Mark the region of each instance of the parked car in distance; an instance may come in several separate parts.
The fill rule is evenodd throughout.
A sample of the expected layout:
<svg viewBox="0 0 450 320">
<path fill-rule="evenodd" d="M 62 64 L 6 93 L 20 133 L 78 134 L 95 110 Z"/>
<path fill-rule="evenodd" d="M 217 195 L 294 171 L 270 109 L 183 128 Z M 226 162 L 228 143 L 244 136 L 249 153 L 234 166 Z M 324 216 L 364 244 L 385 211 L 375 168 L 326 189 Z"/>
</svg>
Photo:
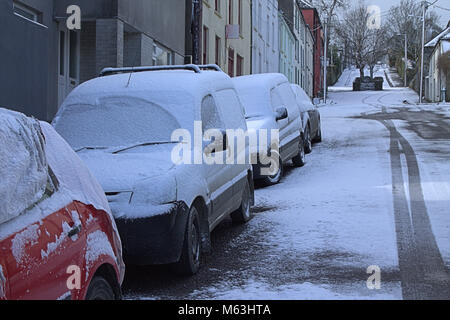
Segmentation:
<svg viewBox="0 0 450 320">
<path fill-rule="evenodd" d="M 108 300 L 121 298 L 121 284 L 123 280 L 125 268 L 122 258 L 121 242 L 103 190 L 74 152 L 48 123 L 44 123 L 15 112 L 0 109 L 0 174 L 1 178 L 0 191 L 0 299 L 21 300 L 45 300 L 68 299 Z"/>
<path fill-rule="evenodd" d="M 295 166 L 303 166 L 305 163 L 305 157 L 303 141 L 303 132 L 299 109 L 293 92 L 287 78 L 281 74 L 255 74 L 257 75 L 244 76 L 233 78 L 233 81 L 239 96 L 245 109 L 247 124 L 249 129 L 258 131 L 262 129 L 269 131 L 273 129 L 279 130 L 279 164 L 278 169 L 273 175 L 269 176 L 261 174 L 262 163 L 254 164 L 254 175 L 255 179 L 261 179 L 268 185 L 276 184 L 280 181 L 283 173 L 283 165 L 291 160 Z"/>
<path fill-rule="evenodd" d="M 304 135 L 305 139 L 305 152 L 308 154 L 312 152 L 312 143 L 318 143 L 322 141 L 322 135 L 321 120 L 320 113 L 318 109 L 311 101 L 311 100 L 302 88 L 296 84 L 292 84 L 292 88 L 296 97 L 296 100 L 299 107 L 302 118 L 303 129 L 305 133 Z"/>
<path fill-rule="evenodd" d="M 199 270 L 201 253 L 210 251 L 210 232 L 224 219 L 230 215 L 237 222 L 247 222 L 250 218 L 250 207 L 253 203 L 252 169 L 251 164 L 205 163 L 204 158 L 212 156 L 224 159 L 231 141 L 224 132 L 229 129 L 247 129 L 242 107 L 229 77 L 216 66 L 203 66 L 188 65 L 113 69 L 105 69 L 100 77 L 87 82 L 77 88 L 67 97 L 53 123 L 56 129 L 78 153 L 99 180 L 105 190 L 123 242 L 125 262 L 136 265 L 171 264 L 178 273 L 192 275 Z M 195 142 L 181 140 L 174 132 L 184 131 L 192 138 L 213 129 L 221 132 L 220 145 L 225 140 L 225 148 L 208 148 L 215 145 L 217 141 L 201 141 L 198 149 Z M 237 152 L 248 152 L 247 147 Z"/>
</svg>

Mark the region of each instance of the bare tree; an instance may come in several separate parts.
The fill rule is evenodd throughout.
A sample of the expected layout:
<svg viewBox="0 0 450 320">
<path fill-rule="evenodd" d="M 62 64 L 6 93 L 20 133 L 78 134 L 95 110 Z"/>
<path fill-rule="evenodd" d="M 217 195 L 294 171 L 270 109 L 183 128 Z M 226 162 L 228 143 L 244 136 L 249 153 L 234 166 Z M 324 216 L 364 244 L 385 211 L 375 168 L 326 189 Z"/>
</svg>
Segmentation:
<svg viewBox="0 0 450 320">
<path fill-rule="evenodd" d="M 364 69 L 368 62 L 369 55 L 372 51 L 371 40 L 371 31 L 368 26 L 367 23 L 369 19 L 369 14 L 366 6 L 363 2 L 359 2 L 356 6 L 346 11 L 343 18 L 335 28 L 337 36 L 349 46 L 349 53 L 351 58 L 356 64 L 357 68 L 359 68 L 361 78 L 364 78 Z"/>
<path fill-rule="evenodd" d="M 387 27 L 387 32 L 390 38 L 389 46 L 398 57 L 403 56 L 404 45 L 398 36 L 406 33 L 408 41 L 408 56 L 415 62 L 419 61 L 421 50 L 421 31 L 422 25 L 420 11 L 421 13 L 421 6 L 420 2 L 413 0 L 402 0 L 398 5 L 391 7 L 385 19 L 385 24 Z M 426 36 L 426 40 L 431 38 L 438 34 L 441 30 L 438 25 L 439 17 L 434 11 L 428 11 L 425 20 L 425 30 L 429 31 Z"/>
</svg>

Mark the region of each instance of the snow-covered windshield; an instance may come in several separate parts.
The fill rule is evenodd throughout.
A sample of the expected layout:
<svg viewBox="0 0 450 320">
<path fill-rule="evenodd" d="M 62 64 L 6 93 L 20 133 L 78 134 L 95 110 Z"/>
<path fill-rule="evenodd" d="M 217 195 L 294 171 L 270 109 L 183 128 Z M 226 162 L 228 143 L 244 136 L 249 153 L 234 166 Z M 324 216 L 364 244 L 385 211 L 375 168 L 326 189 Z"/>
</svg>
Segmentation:
<svg viewBox="0 0 450 320">
<path fill-rule="evenodd" d="M 269 103 L 269 98 L 268 93 L 266 93 L 264 89 L 257 88 L 253 87 L 247 87 L 243 88 L 237 88 L 238 93 L 245 110 L 245 114 L 248 119 L 255 116 L 259 116 L 267 114 L 271 112 L 271 107 Z"/>
<path fill-rule="evenodd" d="M 181 127 L 177 119 L 160 104 L 136 97 L 109 97 L 107 98 L 99 98 L 96 105 L 82 104 L 74 104 L 65 106 L 59 115 L 55 124 L 55 128 L 75 150 L 86 148 L 128 147 L 143 144 L 170 142 L 173 131 Z"/>
</svg>

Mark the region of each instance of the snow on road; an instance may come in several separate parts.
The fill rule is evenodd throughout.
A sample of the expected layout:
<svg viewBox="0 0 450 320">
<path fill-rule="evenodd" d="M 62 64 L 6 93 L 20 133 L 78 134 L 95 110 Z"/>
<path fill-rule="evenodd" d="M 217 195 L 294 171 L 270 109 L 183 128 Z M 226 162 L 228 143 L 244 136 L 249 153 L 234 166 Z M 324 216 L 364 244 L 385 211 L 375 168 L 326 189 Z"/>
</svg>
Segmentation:
<svg viewBox="0 0 450 320">
<path fill-rule="evenodd" d="M 205 258 L 204 266 L 196 277 L 188 278 L 175 278 L 165 267 L 130 270 L 125 283 L 125 296 L 129 299 L 355 299 L 448 298 L 450 255 L 450 130 L 450 106 L 416 106 L 417 95 L 412 90 L 395 88 L 379 92 L 330 92 L 331 104 L 321 107 L 324 142 L 315 146 L 305 167 L 297 169 L 287 164 L 285 177 L 280 184 L 266 188 L 259 187 L 256 191 L 255 217 L 246 226 L 236 226 L 226 221 L 212 234 L 213 254 Z M 378 266 L 381 271 L 381 289 L 370 290 L 367 286 L 368 266 Z M 414 172 L 414 155 L 417 160 L 419 172 Z M 409 235 L 402 234 L 402 230 L 413 230 Z M 394 166 L 398 154 L 399 167 Z M 422 254 L 410 253 L 411 248 Z M 341 79 L 341 84 L 348 85 L 345 79 Z M 421 189 L 423 201 L 419 202 Z M 403 208 L 397 203 L 407 203 Z M 417 292 L 426 285 L 428 289 Z"/>
</svg>

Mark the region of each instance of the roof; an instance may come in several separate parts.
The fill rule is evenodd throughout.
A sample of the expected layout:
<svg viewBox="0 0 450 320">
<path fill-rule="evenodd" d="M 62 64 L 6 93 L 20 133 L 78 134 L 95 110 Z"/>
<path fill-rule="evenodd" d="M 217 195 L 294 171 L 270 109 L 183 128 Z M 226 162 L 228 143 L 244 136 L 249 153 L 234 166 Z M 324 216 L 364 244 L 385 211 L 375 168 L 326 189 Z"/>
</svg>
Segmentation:
<svg viewBox="0 0 450 320">
<path fill-rule="evenodd" d="M 232 78 L 233 82 L 238 90 L 241 88 L 263 88 L 269 91 L 274 85 L 278 85 L 285 82 L 288 82 L 288 79 L 283 74 L 277 73 L 266 73 L 264 74 L 257 74 L 245 76 L 238 77 Z"/>
<path fill-rule="evenodd" d="M 450 27 L 447 27 L 447 28 L 434 38 L 432 40 L 425 44 L 425 47 L 435 47 L 441 39 L 442 40 L 450 40 Z"/>
</svg>

